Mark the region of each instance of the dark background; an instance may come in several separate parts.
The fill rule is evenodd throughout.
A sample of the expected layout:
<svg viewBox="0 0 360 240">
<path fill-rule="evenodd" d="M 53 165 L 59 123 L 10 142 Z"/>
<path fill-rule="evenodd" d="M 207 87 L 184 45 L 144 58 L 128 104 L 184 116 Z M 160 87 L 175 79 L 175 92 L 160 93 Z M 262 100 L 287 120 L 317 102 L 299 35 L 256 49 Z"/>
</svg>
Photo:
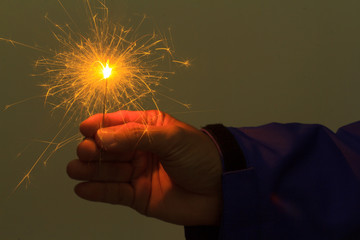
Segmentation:
<svg viewBox="0 0 360 240">
<path fill-rule="evenodd" d="M 353 0 L 338 1 L 332 0 L 325 1 L 247 0 L 232 1 L 192 0 L 171 1 L 159 0 L 113 0 L 107 2 L 112 20 L 118 23 L 129 23 L 129 19 L 140 18 L 144 13 L 151 18 L 157 28 L 165 32 L 171 27 L 177 56 L 192 59 L 192 67 L 188 69 L 180 68 L 174 76 L 162 83 L 175 91 L 163 93 L 193 106 L 189 110 L 175 103 L 160 99 L 160 108 L 197 127 L 212 123 L 221 123 L 234 126 L 254 126 L 271 122 L 295 122 L 324 124 L 335 131 L 340 126 L 360 119 L 360 80 L 360 2 Z M 46 167 L 41 164 L 35 169 L 26 188 L 22 186 L 15 194 L 11 195 L 13 189 L 42 151 L 45 145 L 37 140 L 50 140 L 57 132 L 60 113 L 50 114 L 49 107 L 44 107 L 43 99 L 37 98 L 15 106 L 4 112 L 0 112 L 1 157 L 0 178 L 0 238 L 28 240 L 49 239 L 86 239 L 90 240 L 111 239 L 183 239 L 183 231 L 181 227 L 144 217 L 128 208 L 84 201 L 75 196 L 72 189 L 75 182 L 69 179 L 65 172 L 66 163 L 75 157 L 75 143 L 60 150 L 50 159 Z M 47 49 L 57 48 L 58 44 L 50 35 L 51 25 L 44 20 L 45 13 L 59 24 L 71 23 L 56 0 L 0 0 L 0 36 Z M 41 79 L 29 76 L 35 72 L 34 61 L 44 54 L 31 49 L 0 42 L 0 107 L 30 97 L 42 95 L 43 91 L 38 85 Z M 62 0 L 64 5 L 83 31 L 87 31 L 83 0 Z M 74 123 L 74 133 L 78 126 Z"/>
</svg>

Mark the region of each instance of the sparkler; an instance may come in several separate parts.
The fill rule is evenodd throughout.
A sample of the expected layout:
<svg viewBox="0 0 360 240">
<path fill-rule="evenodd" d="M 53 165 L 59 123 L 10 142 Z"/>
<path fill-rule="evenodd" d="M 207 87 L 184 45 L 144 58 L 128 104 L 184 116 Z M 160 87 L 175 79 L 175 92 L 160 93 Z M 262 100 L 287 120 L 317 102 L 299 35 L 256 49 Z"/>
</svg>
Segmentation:
<svg viewBox="0 0 360 240">
<path fill-rule="evenodd" d="M 106 104 L 107 90 L 108 80 L 106 80 L 110 77 L 112 70 L 113 69 L 109 67 L 109 61 L 107 61 L 105 68 L 102 64 L 103 68 L 103 76 L 105 80 L 105 91 L 103 105 L 103 113 L 102 126 L 100 127 L 103 127 L 105 119 L 106 108 Z"/>
<path fill-rule="evenodd" d="M 57 99 L 54 109 L 59 108 L 64 108 L 67 114 L 77 114 L 70 117 L 87 116 L 106 108 L 107 111 L 112 111 L 120 108 L 123 109 L 144 110 L 141 101 L 144 96 L 150 95 L 156 107 L 154 86 L 158 85 L 161 79 L 165 79 L 168 75 L 174 72 L 159 71 L 159 67 L 167 58 L 172 61 L 178 61 L 173 59 L 173 52 L 168 45 L 167 39 L 155 32 L 137 37 L 136 29 L 128 29 L 112 24 L 108 19 L 108 9 L 102 3 L 103 16 L 93 13 L 89 1 L 87 0 L 88 9 L 91 16 L 91 28 L 90 33 L 83 35 L 75 32 L 67 25 L 63 27 L 53 23 L 58 31 L 53 33 L 55 37 L 61 44 L 62 51 L 58 52 L 51 58 L 45 58 L 38 61 L 36 65 L 45 69 L 45 73 L 49 75 L 51 82 L 43 85 L 47 90 L 46 99 L 53 98 Z"/>
<path fill-rule="evenodd" d="M 165 79 L 174 72 L 164 71 L 161 66 L 167 61 L 189 67 L 189 61 L 174 60 L 174 52 L 169 45 L 169 41 L 161 34 L 154 31 L 149 34 L 139 35 L 139 28 L 127 28 L 110 22 L 108 16 L 108 9 L 103 2 L 99 2 L 98 12 L 93 11 L 94 7 L 86 0 L 86 4 L 90 17 L 90 31 L 85 34 L 77 33 L 67 24 L 62 26 L 45 17 L 56 29 L 51 33 L 60 44 L 60 48 L 55 51 L 47 52 L 53 56 L 40 58 L 35 64 L 39 69 L 43 69 L 43 74 L 49 80 L 41 86 L 46 89 L 45 102 L 52 105 L 53 109 L 65 109 L 64 118 L 59 133 L 53 138 L 28 172 L 18 184 L 15 191 L 25 180 L 29 180 L 30 174 L 36 165 L 42 160 L 46 163 L 55 151 L 76 138 L 65 139 L 59 143 L 55 143 L 63 129 L 72 121 L 77 121 L 98 112 L 102 112 L 103 116 L 101 127 L 104 127 L 105 116 L 108 111 L 114 111 L 119 109 L 136 110 L 144 110 L 143 101 L 145 95 L 149 97 L 157 109 L 156 94 L 154 88 L 160 84 L 160 80 Z M 44 50 L 11 40 L 1 39 L 11 43 L 29 47 L 40 51 Z M 72 19 L 62 3 L 58 0 L 67 15 Z M 55 146 L 53 150 L 49 150 L 51 146 Z M 46 152 L 50 152 L 46 158 Z"/>
</svg>

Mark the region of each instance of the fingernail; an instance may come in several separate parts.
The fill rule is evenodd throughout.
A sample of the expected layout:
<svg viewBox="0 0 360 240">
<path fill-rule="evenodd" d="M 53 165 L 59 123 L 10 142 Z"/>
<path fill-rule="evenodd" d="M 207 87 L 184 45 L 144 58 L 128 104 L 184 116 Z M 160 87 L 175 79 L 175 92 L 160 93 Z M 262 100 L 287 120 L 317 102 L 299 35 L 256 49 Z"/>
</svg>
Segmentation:
<svg viewBox="0 0 360 240">
<path fill-rule="evenodd" d="M 97 135 L 100 141 L 101 147 L 105 149 L 109 147 L 110 145 L 114 143 L 115 139 L 115 136 L 114 131 L 108 130 L 110 129 L 103 128 L 98 130 Z"/>
</svg>

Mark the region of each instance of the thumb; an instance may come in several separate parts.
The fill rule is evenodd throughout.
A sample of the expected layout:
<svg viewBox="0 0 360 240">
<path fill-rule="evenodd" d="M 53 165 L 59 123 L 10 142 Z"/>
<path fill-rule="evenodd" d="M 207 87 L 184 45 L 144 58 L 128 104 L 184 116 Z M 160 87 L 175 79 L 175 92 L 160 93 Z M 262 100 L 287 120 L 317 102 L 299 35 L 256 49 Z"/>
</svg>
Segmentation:
<svg viewBox="0 0 360 240">
<path fill-rule="evenodd" d="M 106 128 L 102 128 L 97 131 L 96 137 L 96 141 L 99 146 L 103 149 L 107 151 L 114 152 L 120 152 L 138 150 L 143 150 L 152 152 L 162 156 L 167 155 L 167 151 L 174 141 L 173 137 L 176 136 L 176 132 L 178 127 L 174 126 L 156 126 L 146 125 L 132 122 L 124 124 Z"/>
</svg>

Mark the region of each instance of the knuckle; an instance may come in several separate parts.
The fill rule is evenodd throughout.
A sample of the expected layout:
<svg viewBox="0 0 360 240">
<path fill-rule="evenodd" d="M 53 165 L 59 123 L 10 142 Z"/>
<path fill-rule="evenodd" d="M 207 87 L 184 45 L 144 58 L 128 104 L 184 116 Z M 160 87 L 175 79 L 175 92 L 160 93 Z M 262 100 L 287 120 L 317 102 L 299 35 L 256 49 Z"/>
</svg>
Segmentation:
<svg viewBox="0 0 360 240">
<path fill-rule="evenodd" d="M 146 112 L 146 122 L 147 124 L 160 126 L 163 125 L 164 121 L 167 117 L 168 115 L 166 113 L 159 110 L 149 110 L 147 111 Z"/>
</svg>

